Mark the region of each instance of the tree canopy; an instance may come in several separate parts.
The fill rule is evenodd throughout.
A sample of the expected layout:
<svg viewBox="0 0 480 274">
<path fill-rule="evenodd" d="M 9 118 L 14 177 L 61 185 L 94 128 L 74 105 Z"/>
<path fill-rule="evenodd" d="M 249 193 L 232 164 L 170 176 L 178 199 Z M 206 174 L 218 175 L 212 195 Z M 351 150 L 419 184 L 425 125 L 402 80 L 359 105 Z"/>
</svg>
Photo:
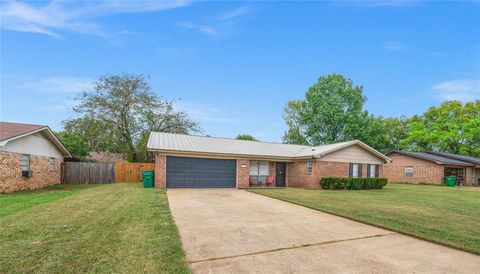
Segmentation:
<svg viewBox="0 0 480 274">
<path fill-rule="evenodd" d="M 363 94 L 363 87 L 359 86 L 354 86 L 352 81 L 339 74 L 332 74 L 320 78 L 305 94 L 305 99 L 301 100 L 293 100 L 288 102 L 285 108 L 283 116 L 288 128 L 283 137 L 284 142 L 296 144 L 321 145 L 328 144 L 356 139 L 360 139 L 374 147 L 383 148 L 387 139 L 385 131 L 384 124 L 377 118 L 371 115 L 362 108 L 367 99 Z"/>
<path fill-rule="evenodd" d="M 284 142 L 295 144 L 321 145 L 358 139 L 375 148 L 384 152 L 395 149 L 402 149 L 416 151 L 438 151 L 468 155 L 480 157 L 480 100 L 463 104 L 458 101 L 447 101 L 436 107 L 432 107 L 423 114 L 410 117 L 389 118 L 377 117 L 362 108 L 367 99 L 364 94 L 362 86 L 355 86 L 351 80 L 337 73 L 318 78 L 318 82 L 308 89 L 303 100 L 290 100 L 285 107 L 283 117 L 288 128 L 283 137 Z"/>
<path fill-rule="evenodd" d="M 480 100 L 472 102 L 468 102 L 464 104 L 458 101 L 447 101 L 436 107 L 431 107 L 422 116 L 415 116 L 408 120 L 408 130 L 405 137 L 400 141 L 401 145 L 412 150 L 425 151 L 435 151 L 455 153 L 480 157 Z"/>
<path fill-rule="evenodd" d="M 186 112 L 175 110 L 174 102 L 165 100 L 154 93 L 144 76 L 131 74 L 101 76 L 94 84 L 93 89 L 82 93 L 77 99 L 78 103 L 73 110 L 80 117 L 64 121 L 64 137 L 69 133 L 78 135 L 90 150 L 96 150 L 123 153 L 129 161 L 145 161 L 150 160 L 146 152 L 146 145 L 150 131 L 187 134 L 200 131 L 198 123 L 192 120 Z"/>
<path fill-rule="evenodd" d="M 238 134 L 235 139 L 241 140 L 254 141 L 259 141 L 259 140 L 252 136 L 253 135 L 247 134 Z"/>
</svg>

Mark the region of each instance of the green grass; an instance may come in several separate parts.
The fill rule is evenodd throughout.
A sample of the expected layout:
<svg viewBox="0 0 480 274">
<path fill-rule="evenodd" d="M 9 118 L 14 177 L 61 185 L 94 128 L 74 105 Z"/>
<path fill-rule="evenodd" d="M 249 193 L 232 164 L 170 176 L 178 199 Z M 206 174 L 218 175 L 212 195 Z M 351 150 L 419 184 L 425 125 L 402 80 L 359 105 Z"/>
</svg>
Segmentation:
<svg viewBox="0 0 480 274">
<path fill-rule="evenodd" d="M 17 213 L 31 208 L 44 203 L 48 203 L 71 195 L 81 190 L 91 188 L 99 185 L 54 185 L 39 190 L 18 192 L 13 194 L 0 194 L 0 217 L 3 217 Z"/>
<path fill-rule="evenodd" d="M 171 217 L 165 190 L 141 188 L 139 184 L 113 184 L 93 187 L 66 188 L 68 193 L 58 194 L 63 186 L 58 187 L 57 191 L 43 190 L 1 196 L 2 206 L 8 209 L 8 213 L 0 218 L 0 258 L 1 272 L 38 273 L 106 272 L 111 273 L 138 273 L 142 272 L 159 273 L 189 273 L 176 227 Z M 28 206 L 18 206 L 25 202 Z"/>
<path fill-rule="evenodd" d="M 389 184 L 382 190 L 369 190 L 343 191 L 312 189 L 253 189 L 248 191 L 285 201 L 381 227 L 398 232 L 474 253 L 480 255 L 480 188 L 452 188 L 440 186 L 400 184 Z"/>
</svg>

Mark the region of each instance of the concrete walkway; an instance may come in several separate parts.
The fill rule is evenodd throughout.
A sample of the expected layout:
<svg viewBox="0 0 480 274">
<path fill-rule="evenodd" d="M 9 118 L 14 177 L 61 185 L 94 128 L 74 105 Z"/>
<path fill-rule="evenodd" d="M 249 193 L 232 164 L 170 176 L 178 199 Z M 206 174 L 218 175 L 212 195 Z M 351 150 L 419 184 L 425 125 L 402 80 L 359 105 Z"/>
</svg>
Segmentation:
<svg viewBox="0 0 480 274">
<path fill-rule="evenodd" d="M 355 273 L 480 273 L 480 256 L 445 247 L 346 219 L 244 191 L 231 189 L 169 189 L 167 193 L 172 213 L 180 234 L 189 264 L 194 273 L 317 273 L 322 272 Z"/>
</svg>

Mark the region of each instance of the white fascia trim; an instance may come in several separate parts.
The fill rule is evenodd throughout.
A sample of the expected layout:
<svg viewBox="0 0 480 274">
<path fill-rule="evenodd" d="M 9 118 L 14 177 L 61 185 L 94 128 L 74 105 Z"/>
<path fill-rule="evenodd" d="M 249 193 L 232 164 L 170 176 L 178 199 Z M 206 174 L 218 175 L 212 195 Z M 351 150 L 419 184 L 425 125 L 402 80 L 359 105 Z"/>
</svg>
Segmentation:
<svg viewBox="0 0 480 274">
<path fill-rule="evenodd" d="M 315 155 L 314 157 L 317 158 L 322 158 L 331 153 L 350 146 L 353 145 L 357 144 L 359 145 L 373 154 L 382 159 L 387 163 L 392 161 L 391 159 L 383 154 L 372 148 L 366 144 L 358 140 L 354 140 L 354 141 L 347 142 L 343 144 L 325 151 L 320 154 Z"/>
</svg>

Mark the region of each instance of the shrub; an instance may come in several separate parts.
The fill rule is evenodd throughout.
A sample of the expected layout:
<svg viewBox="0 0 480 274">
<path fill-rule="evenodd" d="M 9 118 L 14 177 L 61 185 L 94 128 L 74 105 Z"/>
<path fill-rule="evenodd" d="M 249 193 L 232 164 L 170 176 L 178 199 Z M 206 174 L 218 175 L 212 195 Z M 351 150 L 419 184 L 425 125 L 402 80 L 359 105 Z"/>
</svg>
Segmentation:
<svg viewBox="0 0 480 274">
<path fill-rule="evenodd" d="M 387 178 L 347 178 L 329 177 L 325 177 L 321 179 L 320 184 L 323 189 L 344 189 L 351 190 L 372 189 L 382 189 L 387 183 Z"/>
</svg>

